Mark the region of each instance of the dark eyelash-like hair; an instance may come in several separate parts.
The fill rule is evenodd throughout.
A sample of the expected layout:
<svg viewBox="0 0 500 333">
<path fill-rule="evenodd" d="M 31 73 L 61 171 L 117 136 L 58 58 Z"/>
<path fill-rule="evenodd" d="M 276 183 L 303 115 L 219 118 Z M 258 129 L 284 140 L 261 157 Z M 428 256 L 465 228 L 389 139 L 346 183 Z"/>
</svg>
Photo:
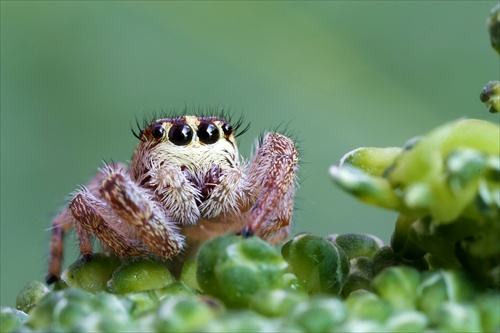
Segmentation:
<svg viewBox="0 0 500 333">
<path fill-rule="evenodd" d="M 137 116 L 135 117 L 136 129 L 133 128 L 135 127 L 131 127 L 131 131 L 135 137 L 141 141 L 145 141 L 146 140 L 142 139 L 143 129 L 144 131 L 145 126 L 140 127 L 139 121 L 137 117 Z"/>
<path fill-rule="evenodd" d="M 131 128 L 133 135 L 140 140 L 144 141 L 142 138 L 143 130 L 149 126 L 158 119 L 169 118 L 173 119 L 182 117 L 190 114 L 205 118 L 220 118 L 225 120 L 231 124 L 235 133 L 238 133 L 234 136 L 237 137 L 248 131 L 250 127 L 250 123 L 246 123 L 243 115 L 240 115 L 238 119 L 233 122 L 234 113 L 230 112 L 230 108 L 226 109 L 217 106 L 213 107 L 204 108 L 200 106 L 190 109 L 186 106 L 180 111 L 176 109 L 166 110 L 162 110 L 159 114 L 153 111 L 149 116 L 145 116 L 141 127 L 139 121 L 136 116 L 136 128 Z"/>
<path fill-rule="evenodd" d="M 293 121 L 291 120 L 290 119 L 287 123 L 283 122 L 277 125 L 278 126 L 271 127 L 267 130 L 260 133 L 258 137 L 258 143 L 259 147 L 262 144 L 264 137 L 266 133 L 279 133 L 291 139 L 295 144 L 297 149 L 300 153 L 300 148 L 301 142 L 299 138 L 299 134 L 297 130 L 291 128 L 289 124 Z"/>
</svg>

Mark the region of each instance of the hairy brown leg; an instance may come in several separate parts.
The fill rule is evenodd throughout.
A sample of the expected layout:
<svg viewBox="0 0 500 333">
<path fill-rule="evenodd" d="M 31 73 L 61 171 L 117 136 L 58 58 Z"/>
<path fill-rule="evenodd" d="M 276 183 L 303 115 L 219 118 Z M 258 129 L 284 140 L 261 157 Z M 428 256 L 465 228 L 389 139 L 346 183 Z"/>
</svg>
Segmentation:
<svg viewBox="0 0 500 333">
<path fill-rule="evenodd" d="M 69 206 L 76 221 L 79 240 L 80 249 L 84 258 L 89 258 L 92 254 L 92 246 L 90 242 L 90 234 L 95 235 L 103 245 L 116 255 L 121 257 L 128 256 L 135 256 L 144 255 L 148 251 L 136 241 L 130 239 L 121 231 L 115 227 L 117 221 L 109 223 L 105 221 L 100 213 L 106 210 L 107 208 L 104 202 L 94 196 L 88 191 L 83 189 L 74 197 Z"/>
<path fill-rule="evenodd" d="M 266 135 L 253 160 L 249 172 L 249 179 L 253 188 L 260 192 L 256 203 L 251 209 L 250 215 L 247 224 L 242 233 L 245 236 L 250 236 L 256 234 L 264 238 L 278 242 L 287 236 L 293 208 L 293 198 L 295 190 L 296 171 L 298 160 L 298 154 L 295 146 L 292 140 L 282 135 L 274 133 Z"/>
<path fill-rule="evenodd" d="M 46 283 L 51 284 L 57 281 L 60 276 L 63 258 L 64 250 L 64 235 L 73 225 L 74 219 L 69 210 L 66 207 L 62 212 L 55 217 L 52 222 L 50 246 L 50 253 L 49 262 L 48 273 L 46 277 Z"/>
<path fill-rule="evenodd" d="M 116 173 L 111 172 L 104 180 L 101 186 L 100 192 L 102 197 L 111 207 L 118 216 L 129 224 L 135 227 L 138 235 L 145 244 L 150 248 L 152 252 L 163 258 L 170 258 L 181 252 L 184 239 L 174 223 L 168 221 L 166 216 L 162 209 L 150 199 L 150 195 L 145 189 L 141 188 L 126 175 L 118 172 Z"/>
<path fill-rule="evenodd" d="M 50 248 L 50 253 L 48 273 L 46 277 L 46 282 L 49 284 L 53 283 L 59 279 L 64 255 L 64 236 L 75 224 L 75 220 L 69 207 L 67 207 L 54 218 L 52 222 Z M 98 195 L 101 182 L 105 175 L 105 169 L 101 169 L 92 179 L 87 185 L 86 187 L 93 195 Z M 83 234 L 81 238 L 79 235 L 80 248 L 88 249 L 91 244 L 88 244 L 91 240 L 84 240 Z M 119 162 L 106 167 L 112 167 L 116 170 L 121 170 L 124 172 L 128 168 Z"/>
</svg>

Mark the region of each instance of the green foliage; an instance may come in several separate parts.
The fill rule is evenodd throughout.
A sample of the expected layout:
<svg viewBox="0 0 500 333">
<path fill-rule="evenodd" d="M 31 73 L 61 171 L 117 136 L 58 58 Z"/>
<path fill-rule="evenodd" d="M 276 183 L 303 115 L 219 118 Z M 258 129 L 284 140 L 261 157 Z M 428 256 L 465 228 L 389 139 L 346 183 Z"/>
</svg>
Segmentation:
<svg viewBox="0 0 500 333">
<path fill-rule="evenodd" d="M 395 255 L 386 250 L 384 256 L 378 256 L 378 261 L 391 265 L 408 260 L 419 265 L 418 259 L 425 255 L 432 268 L 464 268 L 485 284 L 493 286 L 500 286 L 500 243 L 498 237 L 500 229 L 500 126 L 485 121 L 472 119 L 464 119 L 446 124 L 417 139 L 410 140 L 403 149 L 387 148 L 359 148 L 347 154 L 341 161 L 340 165 L 331 167 L 330 172 L 335 182 L 347 191 L 364 201 L 400 212 L 391 242 L 391 249 Z"/>
<path fill-rule="evenodd" d="M 258 238 L 244 239 L 236 236 L 226 235 L 207 242 L 200 250 L 196 261 L 190 261 L 177 281 L 160 269 L 160 264 L 149 259 L 127 260 L 110 274 L 110 279 L 121 279 L 120 287 L 88 292 L 88 283 L 59 290 L 50 290 L 39 282 L 31 283 L 19 293 L 19 299 L 28 299 L 33 289 L 44 291 L 42 296 L 31 303 L 30 313 L 2 307 L 2 332 L 63 331 L 82 331 L 215 332 L 222 331 L 243 332 L 247 331 L 262 332 L 323 332 L 327 331 L 354 332 L 364 331 L 415 332 L 442 330 L 453 332 L 481 330 L 496 331 L 500 330 L 500 292 L 480 288 L 462 271 L 426 270 L 422 272 L 415 268 L 403 265 L 386 267 L 376 273 L 374 269 L 377 256 L 386 247 L 371 235 L 331 235 L 327 238 L 301 233 L 292 238 L 282 249 L 283 254 Z M 99 255 L 86 262 L 77 262 L 78 270 L 70 270 L 75 281 L 89 281 L 89 276 L 102 283 L 101 277 L 110 273 L 108 266 L 91 262 L 111 260 Z M 347 250 L 355 242 L 361 250 L 350 252 L 361 255 L 348 260 L 344 250 L 334 242 L 344 239 Z M 365 278 L 361 285 L 348 285 L 352 276 Z M 201 290 L 185 283 L 198 279 Z M 151 276 L 151 284 L 141 279 L 145 276 Z"/>
</svg>

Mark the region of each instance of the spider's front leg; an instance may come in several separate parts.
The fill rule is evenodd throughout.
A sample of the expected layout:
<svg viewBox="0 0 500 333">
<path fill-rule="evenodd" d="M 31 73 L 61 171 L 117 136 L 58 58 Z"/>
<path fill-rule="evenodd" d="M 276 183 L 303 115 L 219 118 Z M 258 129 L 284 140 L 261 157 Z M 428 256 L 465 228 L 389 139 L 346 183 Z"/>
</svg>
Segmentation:
<svg viewBox="0 0 500 333">
<path fill-rule="evenodd" d="M 87 220 L 83 219 L 83 224 L 76 220 L 70 207 L 71 203 L 66 207 L 53 219 L 51 230 L 50 254 L 48 274 L 46 278 L 47 284 L 51 284 L 58 280 L 61 272 L 64 250 L 64 235 L 74 226 L 77 232 L 80 250 L 83 256 L 89 258 L 92 253 L 92 248 L 91 235 L 96 233 L 93 232 L 92 223 L 99 223 L 99 217 L 94 216 Z M 99 189 L 102 182 L 105 177 L 104 171 L 100 170 L 85 187 L 74 196 L 73 199 L 79 194 L 83 197 L 89 198 L 88 202 L 80 201 L 80 205 L 77 205 L 78 198 L 73 205 L 75 208 L 79 206 L 80 211 L 85 211 L 87 207 L 94 212 L 92 202 L 94 202 L 99 195 Z M 121 170 L 126 173 L 127 167 L 121 163 L 117 163 L 112 165 L 115 170 Z M 99 212 L 103 213 L 108 210 L 102 208 Z M 107 217 L 108 220 L 113 217 Z"/>
<path fill-rule="evenodd" d="M 102 199 L 95 196 L 84 186 L 72 199 L 69 208 L 75 220 L 75 227 L 77 234 L 81 255 L 88 261 L 93 254 L 93 248 L 91 240 L 92 235 L 96 236 L 104 247 L 119 257 L 143 255 L 147 253 L 147 249 L 138 241 L 129 237 L 129 232 L 123 228 L 123 224 L 118 216 L 111 211 L 108 205 Z"/>
<path fill-rule="evenodd" d="M 153 198 L 153 194 L 147 189 L 141 187 L 131 179 L 129 173 L 109 168 L 107 177 L 103 181 L 100 188 L 100 194 L 107 203 L 118 216 L 129 225 L 133 226 L 139 238 L 149 249 L 153 253 L 164 259 L 171 258 L 177 255 L 182 251 L 184 244 L 184 237 L 180 234 L 176 225 L 170 220 L 165 211 Z"/>
<path fill-rule="evenodd" d="M 295 194 L 298 153 L 293 141 L 287 137 L 276 133 L 267 133 L 256 153 L 249 170 L 249 180 L 253 188 L 257 193 L 257 201 L 251 209 L 248 222 L 242 233 L 246 237 L 256 234 L 272 243 L 278 243 L 284 240 L 290 232 L 289 227 L 293 209 L 293 199 Z"/>
</svg>

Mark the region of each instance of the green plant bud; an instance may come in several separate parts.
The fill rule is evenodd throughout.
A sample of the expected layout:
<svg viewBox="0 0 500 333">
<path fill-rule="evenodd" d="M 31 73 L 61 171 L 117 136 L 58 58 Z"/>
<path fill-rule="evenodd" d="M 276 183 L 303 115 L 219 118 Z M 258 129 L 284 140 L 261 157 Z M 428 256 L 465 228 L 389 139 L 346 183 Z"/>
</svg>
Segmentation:
<svg viewBox="0 0 500 333">
<path fill-rule="evenodd" d="M 490 39 L 492 47 L 500 54 L 500 4 L 497 4 L 491 11 L 489 16 L 487 20 L 487 25 L 488 31 L 490 35 Z"/>
<path fill-rule="evenodd" d="M 461 219 L 451 224 L 437 224 L 428 215 L 415 221 L 409 229 L 408 232 L 408 236 L 409 240 L 417 244 L 425 251 L 437 257 L 440 257 L 445 264 L 450 268 L 457 268 L 461 266 L 457 259 L 455 253 L 455 247 L 457 242 L 460 238 L 464 237 L 470 232 L 471 228 L 475 223 L 469 220 Z"/>
<path fill-rule="evenodd" d="M 155 293 L 150 291 L 144 292 L 130 293 L 125 296 L 133 303 L 130 312 L 132 316 L 136 317 L 145 313 L 152 310 L 156 309 L 158 305 L 158 298 Z"/>
<path fill-rule="evenodd" d="M 197 332 L 229 332 L 236 333 L 251 332 L 260 333 L 279 332 L 278 326 L 278 322 L 256 313 L 256 312 L 248 310 L 242 310 L 238 311 L 232 311 L 224 313 L 215 320 L 210 321 L 205 326 L 198 329 Z"/>
<path fill-rule="evenodd" d="M 197 262 L 197 281 L 205 293 L 220 298 L 227 305 L 233 307 L 246 307 L 253 295 L 262 290 L 278 289 L 284 287 L 283 275 L 288 265 L 276 249 L 261 239 L 256 237 L 245 239 L 238 237 L 225 235 L 211 240 L 204 244 L 198 253 Z"/>
<path fill-rule="evenodd" d="M 30 314 L 26 323 L 28 327 L 38 330 L 43 331 L 48 329 L 52 325 L 53 321 L 53 309 L 58 302 L 63 298 L 63 291 L 59 291 L 55 292 L 51 292 L 47 293 L 41 298 L 36 307 L 33 308 Z"/>
<path fill-rule="evenodd" d="M 342 296 L 345 297 L 349 296 L 353 292 L 359 290 L 367 290 L 367 291 L 371 290 L 371 279 L 364 274 L 358 271 L 349 274 L 348 278 L 342 289 Z"/>
<path fill-rule="evenodd" d="M 373 261 L 369 258 L 364 256 L 359 256 L 361 257 L 354 258 L 350 260 L 350 272 L 347 280 L 343 287 L 342 292 L 342 296 L 347 297 L 351 293 L 357 290 L 371 290 L 371 281 L 374 275 L 374 265 Z"/>
<path fill-rule="evenodd" d="M 493 224 L 500 219 L 500 177 L 499 179 L 500 171 L 500 155 L 488 155 L 486 162 L 487 165 L 484 177 L 479 180 L 479 194 L 476 206 L 482 217 L 488 218 Z"/>
<path fill-rule="evenodd" d="M 424 250 L 415 242 L 409 237 L 409 231 L 413 224 L 417 219 L 413 217 L 403 214 L 399 214 L 396 223 L 394 231 L 392 235 L 390 244 L 395 253 L 406 259 L 416 259 L 421 257 L 425 255 L 426 251 Z"/>
<path fill-rule="evenodd" d="M 149 259 L 141 258 L 139 259 L 135 259 L 125 262 L 112 273 L 111 278 L 107 283 L 107 290 L 113 293 L 122 294 L 157 289 L 164 287 L 174 281 L 174 278 L 167 268 L 161 263 Z"/>
<path fill-rule="evenodd" d="M 83 323 L 83 330 L 88 331 L 90 330 L 108 332 L 112 332 L 128 330 L 134 330 L 133 322 L 131 319 L 131 310 L 133 306 L 132 301 L 128 298 L 103 292 L 94 295 L 90 301 L 90 306 L 92 314 L 89 319 L 93 317 L 95 321 L 94 325 L 95 329 L 93 329 L 91 324 Z M 81 330 L 82 320 L 81 318 L 75 323 L 76 330 Z"/>
<path fill-rule="evenodd" d="M 402 149 L 398 147 L 381 148 L 367 147 L 363 147 L 354 150 L 344 155 L 340 162 L 340 166 L 349 165 L 356 167 L 373 176 L 381 176 L 394 161 L 397 156 L 401 153 Z"/>
<path fill-rule="evenodd" d="M 349 272 L 349 262 L 344 251 L 326 239 L 318 236 L 304 233 L 297 235 L 283 245 L 281 252 L 286 261 L 290 264 L 294 274 L 299 278 L 306 287 L 309 294 L 326 293 L 340 294 L 342 287 L 347 279 Z"/>
<path fill-rule="evenodd" d="M 389 317 L 385 325 L 388 332 L 426 332 L 429 324 L 429 320 L 427 316 L 421 312 L 415 311 L 406 311 L 398 312 L 393 315 Z"/>
<path fill-rule="evenodd" d="M 500 291 L 491 291 L 491 292 L 483 294 L 478 297 L 477 298 L 474 303 L 479 311 L 481 320 L 482 332 L 500 332 Z"/>
<path fill-rule="evenodd" d="M 345 252 L 349 260 L 357 257 L 364 256 L 369 258 L 373 258 L 374 253 L 382 246 L 383 246 L 383 242 L 378 238 L 372 235 L 360 234 L 342 234 L 340 235 L 331 235 L 327 238 L 334 242 L 338 246 L 342 248 Z"/>
<path fill-rule="evenodd" d="M 343 286 L 349 274 L 349 262 L 345 253 L 342 249 L 329 241 L 325 238 L 305 233 L 302 233 L 297 235 L 284 244 L 281 250 L 283 257 L 290 265 L 293 272 L 306 287 L 309 294 L 327 293 L 340 294 Z"/>
<path fill-rule="evenodd" d="M 378 274 L 386 268 L 395 266 L 399 266 L 404 265 L 414 267 L 420 270 L 424 270 L 428 268 L 427 260 L 423 257 L 413 260 L 408 260 L 403 258 L 398 254 L 394 252 L 390 246 L 382 246 L 375 254 L 373 260 L 373 267 L 374 275 Z"/>
<path fill-rule="evenodd" d="M 453 302 L 445 302 L 431 317 L 431 319 L 438 331 L 455 332 L 479 332 L 482 330 L 481 325 L 481 319 L 478 310 L 473 305 Z"/>
<path fill-rule="evenodd" d="M 286 317 L 293 321 L 293 323 L 307 332 L 326 332 L 331 331 L 347 320 L 347 310 L 343 303 L 338 299 L 331 297 L 327 298 L 323 297 L 316 297 L 318 298 L 313 298 L 308 302 L 300 302 L 287 313 Z"/>
<path fill-rule="evenodd" d="M 250 304 L 250 308 L 268 317 L 279 317 L 283 315 L 294 306 L 300 302 L 308 300 L 308 295 L 304 292 L 293 291 L 289 290 L 277 289 L 270 291 L 261 291 L 254 295 Z"/>
<path fill-rule="evenodd" d="M 369 279 L 373 278 L 374 272 L 374 265 L 372 259 L 368 257 L 363 256 L 359 256 L 361 257 L 354 258 L 350 260 L 350 274 L 357 273 L 358 273 L 364 276 Z"/>
<path fill-rule="evenodd" d="M 129 314 L 132 305 L 130 301 L 125 299 L 119 299 L 114 295 L 106 293 L 102 293 L 92 294 L 83 290 L 74 288 L 69 288 L 62 291 L 50 292 L 45 295 L 31 312 L 27 323 L 28 327 L 40 331 L 118 331 L 126 328 L 130 329 Z"/>
<path fill-rule="evenodd" d="M 457 256 L 464 267 L 466 267 L 468 272 L 478 280 L 483 285 L 496 288 L 500 287 L 500 242 L 497 240 L 500 233 L 500 223 L 497 227 L 479 232 L 468 238 L 461 241 L 456 248 Z"/>
<path fill-rule="evenodd" d="M 419 271 L 414 268 L 405 266 L 400 266 L 398 267 L 390 267 L 380 272 L 372 281 L 372 288 L 380 297 L 387 301 L 396 308 L 403 310 L 409 309 L 410 310 L 415 309 L 417 304 L 417 287 L 419 286 L 421 278 Z"/>
<path fill-rule="evenodd" d="M 196 260 L 191 259 L 187 259 L 184 263 L 182 269 L 180 279 L 180 281 L 184 282 L 187 286 L 193 289 L 200 290 L 202 290 L 201 289 L 196 279 L 196 273 L 197 265 Z"/>
<path fill-rule="evenodd" d="M 187 286 L 184 282 L 180 281 L 175 281 L 162 288 L 154 290 L 154 294 L 158 297 L 158 299 L 162 300 L 178 296 L 194 296 L 198 294 L 198 291 Z"/>
<path fill-rule="evenodd" d="M 303 282 L 294 274 L 292 273 L 285 273 L 283 276 L 283 286 L 284 288 L 296 291 L 302 291 L 306 292 L 307 289 Z"/>
<path fill-rule="evenodd" d="M 149 311 L 141 313 L 141 314 L 133 319 L 132 324 L 133 322 L 133 327 L 135 330 L 135 332 L 154 332 L 156 324 L 157 318 L 155 311 L 154 312 L 155 308 L 153 311 Z M 129 332 L 133 331 L 131 326 L 130 328 L 123 330 L 125 332 Z"/>
<path fill-rule="evenodd" d="M 59 327 L 66 330 L 75 329 L 78 325 L 85 326 L 80 328 L 95 330 L 94 322 L 90 323 L 86 318 L 93 313 L 98 313 L 92 308 L 91 301 L 93 294 L 77 288 L 69 288 L 61 292 L 61 297 L 53 306 L 50 310 L 51 312 L 52 320 L 51 327 L 54 328 Z M 37 307 L 33 310 L 38 310 L 38 305 Z"/>
<path fill-rule="evenodd" d="M 221 289 L 219 296 L 228 306 L 235 307 L 246 307 L 255 293 L 261 289 L 268 290 L 279 287 L 276 277 L 271 277 L 268 281 L 267 277 L 259 275 L 259 270 L 254 267 L 243 265 L 239 265 L 238 263 L 228 262 L 228 263 L 217 268 L 216 272 L 218 283 Z"/>
<path fill-rule="evenodd" d="M 336 332 L 355 333 L 362 333 L 383 332 L 387 332 L 387 328 L 382 324 L 375 321 L 369 320 L 364 320 L 362 321 L 359 320 L 355 321 L 349 321 L 345 323 L 339 327 L 335 330 Z"/>
<path fill-rule="evenodd" d="M 470 301 L 476 289 L 463 271 L 453 271 L 435 270 L 437 271 L 424 272 L 422 281 L 416 290 L 416 292 L 418 299 L 418 309 L 427 314 L 430 315 L 434 313 L 441 307 L 443 303 L 448 301 L 457 302 Z"/>
<path fill-rule="evenodd" d="M 4 306 L 0 306 L 0 332 L 12 332 L 21 326 L 27 320 L 28 316 L 25 312 L 8 307 Z"/>
<path fill-rule="evenodd" d="M 27 313 L 37 304 L 43 295 L 50 291 L 49 290 L 46 285 L 40 282 L 36 281 L 32 281 L 27 284 L 21 291 L 18 295 L 16 301 L 16 309 L 20 310 Z"/>
<path fill-rule="evenodd" d="M 87 261 L 83 258 L 76 261 L 63 272 L 61 278 L 69 286 L 79 288 L 92 293 L 106 290 L 106 284 L 113 272 L 120 264 L 120 260 L 116 257 L 106 255 L 102 253 L 95 253 L 89 261 Z"/>
<path fill-rule="evenodd" d="M 468 187 L 468 185 L 482 175 L 487 166 L 487 155 L 474 149 L 455 149 L 446 157 L 445 164 L 446 170 L 448 173 L 448 181 L 451 191 L 455 193 L 460 193 Z"/>
<path fill-rule="evenodd" d="M 402 206 L 402 200 L 393 189 L 389 181 L 382 177 L 373 176 L 366 173 L 361 169 L 350 165 L 344 165 L 339 167 L 335 166 L 330 166 L 329 173 L 335 183 L 343 189 L 357 197 L 361 200 L 369 204 L 377 205 L 388 209 L 399 210 Z"/>
<path fill-rule="evenodd" d="M 398 266 L 401 265 L 403 260 L 400 255 L 394 252 L 390 246 L 382 246 L 375 254 L 373 260 L 373 264 L 374 274 L 376 275 L 382 271 L 386 268 L 394 266 Z"/>
<path fill-rule="evenodd" d="M 155 326 L 157 331 L 162 332 L 192 332 L 197 330 L 215 318 L 216 312 L 206 303 L 196 297 L 190 296 L 180 296 L 167 299 L 161 303 L 156 313 L 156 318 Z"/>
<path fill-rule="evenodd" d="M 496 113 L 500 112 L 500 81 L 491 81 L 485 85 L 480 95 L 480 100 L 483 102 L 490 113 Z"/>
<path fill-rule="evenodd" d="M 239 242 L 240 238 L 232 235 L 226 234 L 204 243 L 197 255 L 197 266 L 196 273 L 197 281 L 202 291 L 210 295 L 217 295 L 220 287 L 219 286 L 215 274 L 215 267 L 221 262 L 228 259 L 227 258 L 226 248 L 230 245 Z"/>
<path fill-rule="evenodd" d="M 345 304 L 348 310 L 350 321 L 365 321 L 363 320 L 375 321 L 381 323 L 385 322 L 387 318 L 391 315 L 391 307 L 389 303 L 381 298 L 377 295 L 371 292 L 358 290 L 350 294 L 347 298 Z"/>
</svg>

